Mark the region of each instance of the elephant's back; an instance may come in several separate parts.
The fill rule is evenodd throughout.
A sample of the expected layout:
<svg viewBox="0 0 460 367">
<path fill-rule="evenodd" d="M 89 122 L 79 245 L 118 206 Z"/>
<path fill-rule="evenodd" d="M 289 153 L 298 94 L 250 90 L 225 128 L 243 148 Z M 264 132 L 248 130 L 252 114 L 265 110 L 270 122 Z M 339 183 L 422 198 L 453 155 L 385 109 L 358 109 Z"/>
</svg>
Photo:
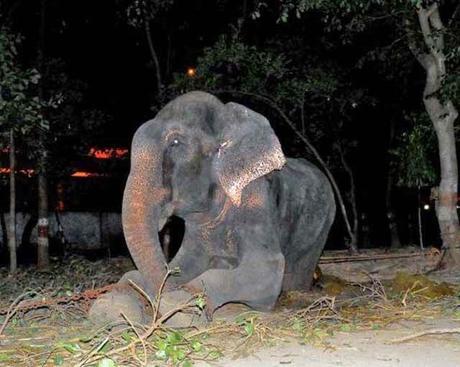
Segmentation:
<svg viewBox="0 0 460 367">
<path fill-rule="evenodd" d="M 301 158 L 288 158 L 284 167 L 278 171 L 274 171 L 269 180 L 272 193 L 276 198 L 279 205 L 279 209 L 286 210 L 285 205 L 291 201 L 292 206 L 304 210 L 304 206 L 305 201 L 323 206 L 329 206 L 334 203 L 334 198 L 332 189 L 329 181 L 323 172 L 313 164 L 306 160 Z M 311 205 L 307 206 L 321 211 L 321 207 L 315 208 Z M 283 203 L 285 204 L 283 209 Z"/>
<path fill-rule="evenodd" d="M 323 172 L 311 163 L 304 159 L 300 159 L 288 158 L 284 167 L 278 171 L 274 171 L 269 179 L 270 185 L 270 193 L 272 200 L 272 204 L 277 214 L 280 225 L 279 229 L 281 242 L 281 247 L 288 246 L 291 242 L 291 236 L 298 231 L 297 226 L 307 224 L 308 228 L 303 229 L 306 236 L 316 237 L 315 232 L 321 229 L 325 224 L 330 225 L 335 215 L 335 204 L 333 192 L 329 181 Z"/>
</svg>

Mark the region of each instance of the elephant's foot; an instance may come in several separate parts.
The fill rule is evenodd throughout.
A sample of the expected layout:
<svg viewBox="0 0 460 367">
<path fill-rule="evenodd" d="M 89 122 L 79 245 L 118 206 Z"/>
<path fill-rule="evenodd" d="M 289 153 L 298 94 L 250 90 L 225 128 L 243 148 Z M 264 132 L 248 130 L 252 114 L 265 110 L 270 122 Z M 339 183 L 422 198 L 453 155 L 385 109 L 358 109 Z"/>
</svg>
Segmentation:
<svg viewBox="0 0 460 367">
<path fill-rule="evenodd" d="M 153 311 L 151 303 L 156 307 L 156 298 L 148 291 L 142 276 L 138 271 L 132 271 L 123 275 L 112 291 L 99 297 L 93 304 L 89 312 L 89 316 L 90 320 L 99 325 L 113 323 L 124 321 L 126 317 L 131 323 L 145 324 L 152 321 L 153 315 Z M 196 307 L 190 307 L 185 305 L 192 299 L 192 294 L 184 290 L 165 290 L 161 295 L 158 318 L 165 317 L 162 324 L 172 327 L 186 327 L 203 325 L 206 320 L 201 311 Z M 165 316 L 170 313 L 169 317 Z"/>
<path fill-rule="evenodd" d="M 115 290 L 100 297 L 94 302 L 89 312 L 89 319 L 97 325 L 108 324 L 112 323 L 115 324 L 122 321 L 126 321 L 125 318 L 134 324 L 144 324 L 147 320 L 147 316 L 143 305 L 138 298 L 129 293 L 125 293 Z"/>
<path fill-rule="evenodd" d="M 175 290 L 162 293 L 159 310 L 160 315 L 164 317 L 169 313 L 173 314 L 163 322 L 165 325 L 171 327 L 194 327 L 203 325 L 207 322 L 205 315 L 195 306 L 190 307 L 186 306 L 187 302 L 191 300 L 190 304 L 193 306 L 194 302 L 192 298 L 192 294 L 184 290 Z"/>
<path fill-rule="evenodd" d="M 147 299 L 143 300 L 144 296 L 131 284 L 131 282 L 144 291 L 145 287 L 143 279 L 141 275 L 138 271 L 130 271 L 121 278 L 112 291 L 103 295 L 96 300 L 91 307 L 89 313 L 89 319 L 98 325 L 104 324 L 115 323 L 123 321 L 127 318 L 130 322 L 143 324 L 147 322 L 149 318 L 146 306 L 148 302 Z"/>
</svg>

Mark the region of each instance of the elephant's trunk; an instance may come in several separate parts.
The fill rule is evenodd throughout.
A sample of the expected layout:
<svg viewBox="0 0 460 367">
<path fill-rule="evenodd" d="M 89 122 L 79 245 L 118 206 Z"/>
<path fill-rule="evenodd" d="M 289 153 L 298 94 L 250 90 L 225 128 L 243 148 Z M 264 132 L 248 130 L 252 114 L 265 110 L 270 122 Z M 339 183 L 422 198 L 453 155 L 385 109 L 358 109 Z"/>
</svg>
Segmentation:
<svg viewBox="0 0 460 367">
<path fill-rule="evenodd" d="M 126 185 L 123 200 L 122 215 L 122 219 L 125 238 L 132 257 L 138 269 L 144 278 L 145 282 L 144 286 L 149 293 L 154 296 L 158 290 L 163 280 L 166 273 L 166 260 L 161 247 L 158 235 L 158 228 L 160 217 L 160 207 L 165 195 L 164 189 L 157 186 L 152 186 L 152 177 L 144 177 L 149 173 L 140 172 L 132 168 L 131 172 Z"/>
</svg>

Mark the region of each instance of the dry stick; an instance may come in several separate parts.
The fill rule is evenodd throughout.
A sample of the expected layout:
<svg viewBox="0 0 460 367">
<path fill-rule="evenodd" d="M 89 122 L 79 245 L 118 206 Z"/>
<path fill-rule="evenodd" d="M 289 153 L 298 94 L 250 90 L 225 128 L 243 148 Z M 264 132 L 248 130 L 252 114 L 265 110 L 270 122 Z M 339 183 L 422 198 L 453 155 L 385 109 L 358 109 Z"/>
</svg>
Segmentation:
<svg viewBox="0 0 460 367">
<path fill-rule="evenodd" d="M 298 130 L 293 122 L 275 102 L 268 97 L 259 94 L 234 90 L 217 90 L 213 93 L 220 94 L 225 93 L 230 94 L 251 97 L 256 99 L 266 104 L 278 112 L 278 113 L 293 131 L 299 137 L 312 153 L 320 164 L 331 184 L 336 195 L 346 228 L 351 241 L 356 234 L 353 234 L 344 202 L 339 188 L 331 172 L 317 150 L 305 136 Z M 357 248 L 352 248 L 350 244 L 346 244 L 351 252 L 357 252 Z"/>
<path fill-rule="evenodd" d="M 125 319 L 139 338 L 126 346 L 126 348 L 122 348 L 124 352 L 124 350 L 129 349 L 133 345 L 140 341 L 143 345 L 145 351 L 145 341 L 151 334 L 155 330 L 150 327 L 140 336 L 137 331 L 132 324 L 122 312 L 121 314 Z M 152 325 L 156 325 L 156 318 L 158 313 L 159 303 L 154 304 L 149 295 L 140 287 L 136 283 L 129 279 L 130 286 L 132 286 L 145 297 L 151 307 L 154 314 L 153 318 Z M 99 346 L 99 347 L 90 352 L 77 366 L 78 367 L 84 366 L 87 362 L 91 363 L 101 358 L 101 356 L 97 356 L 93 358 L 90 357 L 95 354 L 106 342 L 107 337 Z M 160 286 L 159 291 L 159 295 L 162 293 L 165 283 L 171 272 L 169 268 Z M 117 351 L 119 348 L 113 351 Z M 109 353 L 105 354 L 109 356 Z M 150 332 L 151 328 L 153 330 Z"/>
<path fill-rule="evenodd" d="M 324 256 L 319 259 L 319 264 L 339 263 L 348 262 L 371 261 L 378 260 L 397 259 L 426 256 L 430 256 L 430 253 L 414 252 L 415 253 L 399 254 L 384 254 L 368 255 L 346 256 L 336 256 L 338 257 Z"/>
<path fill-rule="evenodd" d="M 446 334 L 452 334 L 459 333 L 460 335 L 460 328 L 454 328 L 452 329 L 433 329 L 427 330 L 407 336 L 400 338 L 394 339 L 389 342 L 390 344 L 399 343 L 414 339 L 423 336 L 427 335 Z"/>
<path fill-rule="evenodd" d="M 100 350 L 102 349 L 104 345 L 108 342 L 109 338 L 110 337 L 106 337 L 106 338 L 92 349 L 89 353 L 77 366 L 81 366 L 85 364 L 88 359 L 90 358 Z"/>
<path fill-rule="evenodd" d="M 143 363 L 139 360 L 143 366 L 146 366 L 147 364 L 147 350 L 146 346 L 145 341 L 140 338 L 140 335 L 137 330 L 134 326 L 130 319 L 122 312 L 121 313 L 121 314 L 126 321 L 134 332 L 141 342 L 143 349 L 144 355 L 144 359 Z M 133 353 L 135 358 L 138 359 L 137 355 L 134 354 L 136 353 Z"/>
<path fill-rule="evenodd" d="M 158 290 L 157 298 L 155 306 L 153 305 L 152 301 L 149 296 L 145 293 L 146 292 L 134 283 L 134 282 L 130 281 L 133 286 L 145 297 L 146 297 L 152 307 L 152 308 L 154 312 L 153 322 L 156 322 L 158 316 L 162 294 L 167 280 L 172 272 L 168 265 L 167 267 L 167 271 L 164 277 L 159 289 Z"/>
<path fill-rule="evenodd" d="M 4 330 L 12 316 L 14 316 L 14 315 L 20 307 L 22 302 L 21 301 L 23 298 L 31 294 L 32 294 L 36 293 L 33 291 L 28 291 L 18 296 L 11 304 L 9 308 L 4 321 L 1 327 L 0 328 L 0 335 L 2 335 Z"/>
<path fill-rule="evenodd" d="M 154 317 L 150 326 L 143 334 L 139 335 L 138 339 L 134 340 L 126 346 L 120 347 L 104 354 L 107 357 L 127 350 L 139 343 L 144 343 L 147 338 L 152 335 L 154 331 L 160 328 L 165 321 L 178 312 L 187 309 L 191 307 L 195 307 L 195 303 L 190 303 L 197 297 L 195 296 L 191 297 L 188 301 L 177 306 L 164 314 L 158 319 L 159 300 L 164 288 L 167 279 L 171 273 L 169 268 L 160 286 L 156 303 L 154 303 L 148 294 L 141 288 L 131 280 L 129 280 L 130 284 L 146 298 L 150 305 L 154 313 Z M 92 358 L 87 358 L 78 364 L 78 367 L 80 367 L 87 363 L 93 363 L 103 357 L 101 356 L 95 356 Z"/>
<path fill-rule="evenodd" d="M 166 313 L 149 327 L 141 336 L 140 334 L 140 339 L 133 340 L 130 344 L 110 351 L 103 355 L 107 357 L 127 350 L 139 343 L 139 342 L 144 341 L 156 330 L 159 329 L 162 324 L 173 315 L 178 312 L 194 306 L 196 305 L 189 303 L 196 297 L 192 297 L 190 300 L 185 303 L 181 304 L 173 309 Z M 96 356 L 93 358 L 91 358 L 85 361 L 85 363 L 93 363 L 104 356 Z M 80 364 L 79 367 L 85 364 Z"/>
</svg>

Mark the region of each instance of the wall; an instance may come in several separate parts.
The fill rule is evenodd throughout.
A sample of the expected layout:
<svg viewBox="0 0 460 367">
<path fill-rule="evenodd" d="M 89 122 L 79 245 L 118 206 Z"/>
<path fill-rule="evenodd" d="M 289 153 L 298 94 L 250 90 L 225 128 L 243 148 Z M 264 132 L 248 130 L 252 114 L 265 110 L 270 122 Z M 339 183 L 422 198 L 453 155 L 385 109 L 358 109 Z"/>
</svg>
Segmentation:
<svg viewBox="0 0 460 367">
<path fill-rule="evenodd" d="M 106 248 L 124 243 L 120 213 L 110 212 L 65 212 L 59 214 L 59 220 L 62 226 L 65 237 L 72 248 L 90 250 Z M 18 245 L 25 241 L 36 242 L 36 221 L 32 223 L 30 214 L 22 213 L 17 213 L 17 241 Z M 51 213 L 49 218 L 50 230 L 50 237 L 57 238 L 58 230 L 58 221 L 55 214 Z M 3 233 L 5 229 L 2 224 L 0 227 L 0 242 L 3 242 L 5 237 Z M 9 215 L 7 213 L 3 213 L 6 225 L 7 224 Z"/>
</svg>

